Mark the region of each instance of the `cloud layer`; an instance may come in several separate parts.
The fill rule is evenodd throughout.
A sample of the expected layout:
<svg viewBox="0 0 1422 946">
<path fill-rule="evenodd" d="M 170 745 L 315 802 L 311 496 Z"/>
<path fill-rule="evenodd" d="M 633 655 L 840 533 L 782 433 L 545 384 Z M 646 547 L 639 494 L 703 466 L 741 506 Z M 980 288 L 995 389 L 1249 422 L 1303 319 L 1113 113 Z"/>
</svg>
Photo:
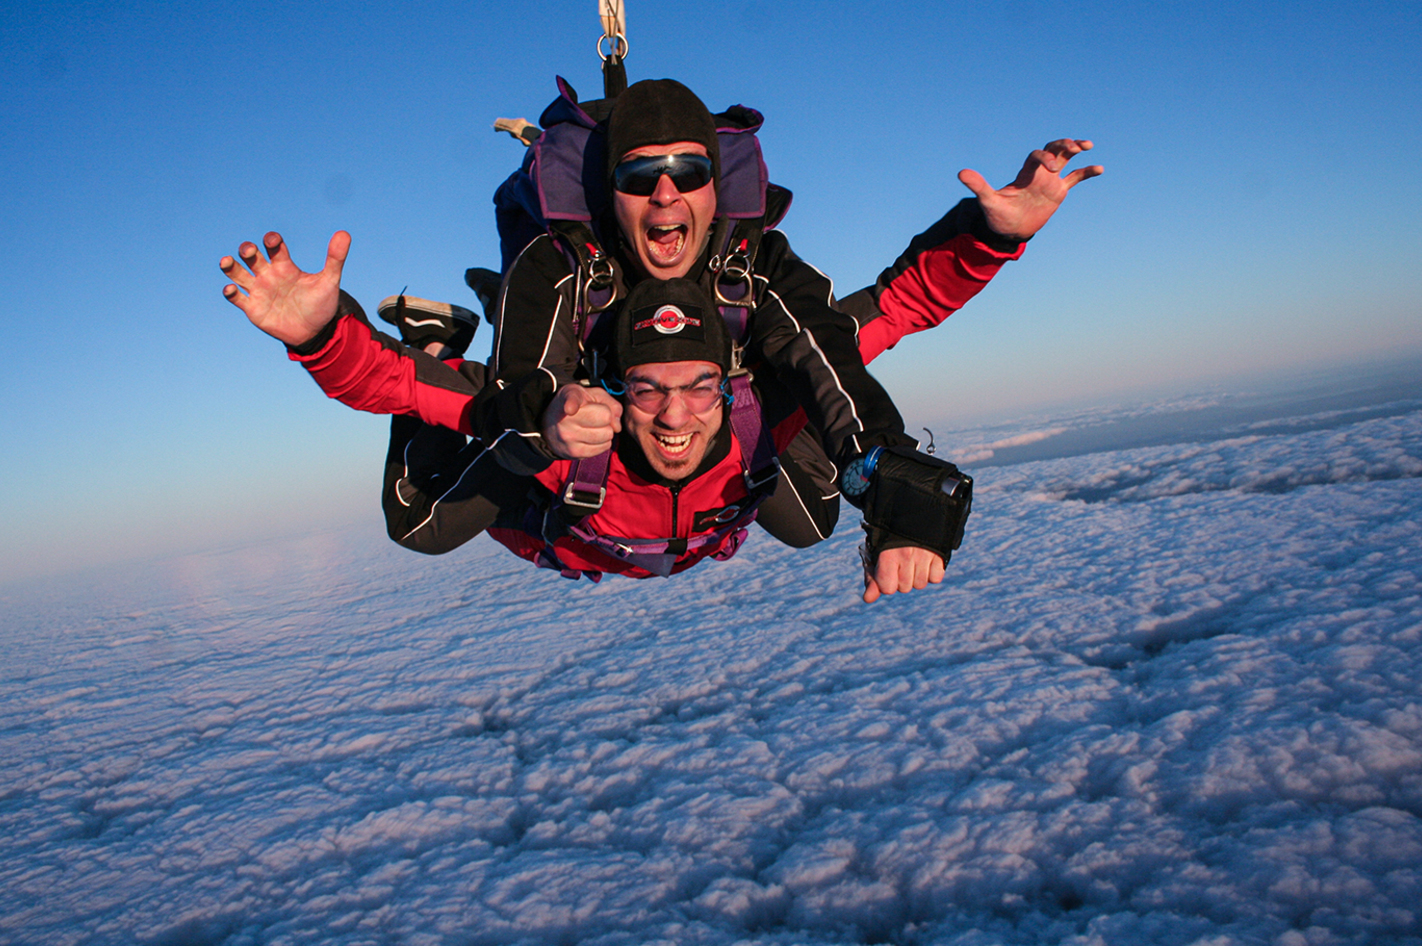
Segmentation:
<svg viewBox="0 0 1422 946">
<path fill-rule="evenodd" d="M 758 535 L 736 559 L 667 581 L 575 583 L 533 570 L 485 541 L 433 561 L 389 547 L 374 529 L 184 559 L 0 600 L 6 664 L 0 674 L 0 939 L 53 943 L 892 943 L 991 944 L 1422 943 L 1422 455 L 1422 412 L 1336 427 L 1108 453 L 984 470 L 970 532 L 941 589 L 859 605 L 855 530 L 849 522 L 823 547 L 796 553 Z"/>
</svg>

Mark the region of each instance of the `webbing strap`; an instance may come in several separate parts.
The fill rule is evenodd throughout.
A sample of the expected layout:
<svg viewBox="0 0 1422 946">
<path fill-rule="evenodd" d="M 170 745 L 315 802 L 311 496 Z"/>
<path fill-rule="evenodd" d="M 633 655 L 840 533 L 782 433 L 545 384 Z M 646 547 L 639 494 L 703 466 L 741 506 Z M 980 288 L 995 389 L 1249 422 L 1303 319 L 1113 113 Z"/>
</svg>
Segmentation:
<svg viewBox="0 0 1422 946">
<path fill-rule="evenodd" d="M 731 378 L 732 401 L 730 421 L 733 433 L 740 445 L 743 471 L 748 492 L 753 498 L 761 493 L 768 494 L 773 491 L 780 469 L 777 453 L 771 431 L 765 422 L 764 413 L 751 385 L 752 376 L 748 373 Z"/>
<path fill-rule="evenodd" d="M 563 504 L 580 517 L 590 514 L 601 508 L 606 496 L 606 481 L 608 476 L 612 452 L 610 448 L 593 457 L 573 460 L 561 496 Z"/>
<path fill-rule="evenodd" d="M 603 28 L 603 40 L 614 40 L 622 36 L 624 45 L 627 32 L 625 10 L 623 0 L 599 0 L 599 14 Z M 627 50 L 614 48 L 613 55 L 625 56 Z"/>
<path fill-rule="evenodd" d="M 761 228 L 762 218 L 748 220 L 737 220 L 720 253 L 716 254 L 708 263 L 712 274 L 712 290 L 720 311 L 737 346 L 744 347 L 748 341 L 750 315 L 756 307 L 753 275 L 755 262 L 763 233 Z"/>
<path fill-rule="evenodd" d="M 593 323 L 592 317 L 609 308 L 618 298 L 615 268 L 604 252 L 591 228 L 581 221 L 555 220 L 548 223 L 548 230 L 558 238 L 565 251 L 573 255 L 577 283 L 575 291 L 573 316 L 575 335 L 581 340 L 585 339 Z"/>
<path fill-rule="evenodd" d="M 677 561 L 684 555 L 710 545 L 727 546 L 712 554 L 713 559 L 725 560 L 731 557 L 744 541 L 746 528 L 754 519 L 759 506 L 767 496 L 762 495 L 747 503 L 733 520 L 708 533 L 685 540 L 663 539 L 638 540 L 601 535 L 581 525 L 570 525 L 566 533 L 601 550 L 617 559 L 662 577 L 669 576 Z M 667 551 L 677 543 L 679 552 Z"/>
</svg>

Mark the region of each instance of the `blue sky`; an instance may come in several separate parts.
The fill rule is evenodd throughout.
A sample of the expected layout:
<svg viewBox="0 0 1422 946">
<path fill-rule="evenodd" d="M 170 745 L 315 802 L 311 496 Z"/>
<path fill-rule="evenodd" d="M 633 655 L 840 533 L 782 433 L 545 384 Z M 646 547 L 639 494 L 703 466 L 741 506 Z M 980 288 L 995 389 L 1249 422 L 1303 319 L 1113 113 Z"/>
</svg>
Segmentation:
<svg viewBox="0 0 1422 946">
<path fill-rule="evenodd" d="M 396 290 L 469 305 L 462 270 L 498 260 L 489 195 L 521 157 L 519 145 L 488 130 L 495 116 L 537 117 L 562 73 L 589 98 L 598 94 L 594 1 L 517 3 L 303 4 L 8 3 L 0 14 L 0 290 L 13 356 L 0 378 L 0 471 L 9 487 L 0 503 L 0 576 L 18 577 L 116 558 L 232 543 L 364 517 L 378 529 L 378 480 L 386 423 L 330 402 L 222 297 L 216 259 L 268 229 L 281 229 L 302 265 L 315 265 L 335 228 L 355 237 L 344 285 L 369 306 Z M 798 194 L 785 228 L 798 251 L 851 291 L 872 279 L 910 237 L 966 193 L 954 176 L 965 165 L 1006 184 L 1028 150 L 1063 134 L 1094 138 L 1106 175 L 1077 189 L 1059 216 L 969 309 L 875 364 L 913 426 L 961 424 L 1069 403 L 1250 383 L 1268 374 L 1422 352 L 1422 184 L 1413 168 L 1422 149 L 1422 7 L 1398 4 L 896 3 L 629 3 L 630 78 L 680 77 L 716 108 L 743 101 L 767 114 L 763 142 L 773 177 Z"/>
</svg>

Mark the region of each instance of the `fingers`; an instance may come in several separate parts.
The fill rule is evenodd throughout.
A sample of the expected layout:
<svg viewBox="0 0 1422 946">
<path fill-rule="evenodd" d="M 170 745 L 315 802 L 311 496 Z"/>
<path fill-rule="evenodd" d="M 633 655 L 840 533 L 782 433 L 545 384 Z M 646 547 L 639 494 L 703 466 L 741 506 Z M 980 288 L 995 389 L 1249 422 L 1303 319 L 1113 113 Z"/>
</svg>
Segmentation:
<svg viewBox="0 0 1422 946">
<path fill-rule="evenodd" d="M 1036 149 L 1030 153 L 1022 171 L 1023 176 L 1029 175 L 1033 169 L 1034 164 L 1039 165 L 1049 171 L 1055 173 L 1063 167 L 1067 161 L 1048 149 Z"/>
<path fill-rule="evenodd" d="M 558 391 L 546 412 L 543 434 L 552 452 L 563 459 L 580 459 L 595 456 L 610 447 L 614 434 L 620 431 L 621 404 L 607 392 L 599 388 L 586 388 L 579 385 L 567 385 Z"/>
<path fill-rule="evenodd" d="M 866 574 L 865 603 L 872 603 L 883 595 L 890 595 L 924 589 L 929 584 L 941 584 L 945 574 L 945 562 L 941 556 L 927 549 L 912 547 L 902 547 L 882 551 L 879 555 L 872 575 Z"/>
<path fill-rule="evenodd" d="M 1043 150 L 1069 158 L 1081 152 L 1090 150 L 1095 146 L 1090 140 L 1065 138 L 1055 140 L 1044 146 Z"/>
<path fill-rule="evenodd" d="M 604 390 L 599 389 L 599 393 L 606 396 L 605 404 L 611 415 L 611 425 L 614 432 L 621 432 L 622 428 L 621 419 L 624 410 L 623 405 L 617 398 L 613 397 Z"/>
<path fill-rule="evenodd" d="M 228 284 L 221 289 L 225 299 L 245 312 L 247 311 L 247 301 L 248 297 L 242 293 L 236 285 Z"/>
<path fill-rule="evenodd" d="M 1033 152 L 1033 157 L 1043 152 L 1053 156 L 1052 160 L 1042 162 L 1047 168 L 1058 173 L 1075 155 L 1094 149 L 1094 144 L 1091 140 L 1066 138 L 1051 141 L 1039 152 Z M 1083 180 L 1100 174 L 1105 170 L 1100 164 L 1074 172 L 1065 179 L 1069 188 Z"/>
<path fill-rule="evenodd" d="M 263 242 L 268 257 L 273 264 L 287 263 L 291 262 L 289 253 L 280 234 L 274 231 L 264 234 Z"/>
<path fill-rule="evenodd" d="M 1094 165 L 1078 169 L 1065 177 L 1064 181 L 1068 189 L 1087 179 L 1101 175 L 1104 171 L 1104 167 L 1100 165 Z"/>
<path fill-rule="evenodd" d="M 266 262 L 262 257 L 256 245 L 249 241 L 245 241 L 238 247 L 238 256 L 242 263 L 256 276 L 260 268 L 265 266 Z"/>
<path fill-rule="evenodd" d="M 223 256 L 218 263 L 222 273 L 233 282 L 223 287 L 222 292 L 226 299 L 245 311 L 245 301 L 247 297 L 241 290 L 250 292 L 253 284 L 253 277 L 247 268 L 238 264 L 237 260 L 230 256 Z M 254 244 L 244 243 L 239 246 L 238 254 L 246 260 L 258 255 Z"/>
<path fill-rule="evenodd" d="M 250 291 L 255 281 L 267 264 L 258 250 L 257 246 L 249 241 L 245 241 L 239 245 L 237 255 L 245 266 L 239 266 L 231 256 L 224 256 L 219 262 L 219 267 L 226 276 L 243 289 Z M 275 235 L 280 243 L 280 235 L 268 234 L 268 238 Z"/>
</svg>

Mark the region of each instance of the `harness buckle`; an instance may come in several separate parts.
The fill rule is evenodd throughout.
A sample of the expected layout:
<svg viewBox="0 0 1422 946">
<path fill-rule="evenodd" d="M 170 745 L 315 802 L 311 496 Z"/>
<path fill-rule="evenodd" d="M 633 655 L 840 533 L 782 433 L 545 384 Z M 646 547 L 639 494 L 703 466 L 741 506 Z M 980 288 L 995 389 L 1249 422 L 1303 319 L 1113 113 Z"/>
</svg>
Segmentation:
<svg viewBox="0 0 1422 946">
<path fill-rule="evenodd" d="M 718 255 L 711 260 L 709 266 L 717 276 L 713 281 L 713 289 L 717 303 L 722 306 L 743 308 L 750 312 L 754 311 L 756 307 L 750 257 L 741 248 L 723 257 Z M 727 296 L 722 290 L 721 285 L 724 278 L 733 285 L 740 284 L 744 286 L 742 296 L 734 299 Z"/>
<path fill-rule="evenodd" d="M 598 511 L 604 503 L 606 495 L 606 486 L 600 487 L 595 502 L 591 493 L 576 490 L 576 482 L 569 482 L 563 492 L 562 501 L 564 506 L 575 507 L 575 511 L 579 511 L 584 515 L 588 515 Z"/>
<path fill-rule="evenodd" d="M 744 367 L 745 346 L 733 339 L 732 343 L 731 364 L 727 379 L 744 375 L 751 378 L 751 372 Z"/>
<path fill-rule="evenodd" d="M 743 474 L 748 492 L 752 492 L 767 484 L 774 482 L 781 472 L 781 465 L 778 457 L 774 457 L 768 465 L 759 472 L 748 470 Z"/>
</svg>

